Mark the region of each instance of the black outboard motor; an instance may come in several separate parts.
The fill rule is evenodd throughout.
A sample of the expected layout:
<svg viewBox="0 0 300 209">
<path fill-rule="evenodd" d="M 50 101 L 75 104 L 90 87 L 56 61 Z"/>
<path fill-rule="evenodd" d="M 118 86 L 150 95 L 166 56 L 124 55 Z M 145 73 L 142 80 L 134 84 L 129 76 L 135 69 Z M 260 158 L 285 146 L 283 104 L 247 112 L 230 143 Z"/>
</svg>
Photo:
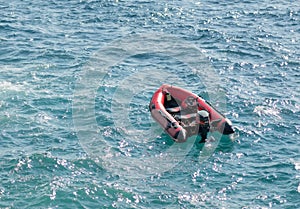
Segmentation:
<svg viewBox="0 0 300 209">
<path fill-rule="evenodd" d="M 210 124 L 209 113 L 207 111 L 203 110 L 199 111 L 198 110 L 199 122 L 199 127 L 198 136 L 201 136 L 201 140 L 200 143 L 204 143 L 207 138 L 207 135 L 210 129 Z"/>
</svg>

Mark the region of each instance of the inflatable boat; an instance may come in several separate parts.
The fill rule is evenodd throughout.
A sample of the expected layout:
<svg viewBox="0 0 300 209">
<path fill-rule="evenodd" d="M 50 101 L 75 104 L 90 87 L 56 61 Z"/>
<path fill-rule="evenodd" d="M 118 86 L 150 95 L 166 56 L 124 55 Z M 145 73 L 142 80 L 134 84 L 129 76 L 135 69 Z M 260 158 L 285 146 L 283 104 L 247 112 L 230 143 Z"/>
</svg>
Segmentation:
<svg viewBox="0 0 300 209">
<path fill-rule="evenodd" d="M 195 135 L 203 135 L 203 131 L 201 117 L 205 111 L 207 113 L 208 121 L 207 121 L 209 129 L 210 132 L 217 131 L 224 135 L 228 135 L 234 133 L 232 126 L 231 121 L 218 111 L 211 105 L 201 97 L 193 93 L 179 87 L 166 84 L 163 84 L 153 95 L 149 105 L 149 109 L 153 118 L 165 131 L 175 142 L 185 142 L 188 137 Z"/>
</svg>

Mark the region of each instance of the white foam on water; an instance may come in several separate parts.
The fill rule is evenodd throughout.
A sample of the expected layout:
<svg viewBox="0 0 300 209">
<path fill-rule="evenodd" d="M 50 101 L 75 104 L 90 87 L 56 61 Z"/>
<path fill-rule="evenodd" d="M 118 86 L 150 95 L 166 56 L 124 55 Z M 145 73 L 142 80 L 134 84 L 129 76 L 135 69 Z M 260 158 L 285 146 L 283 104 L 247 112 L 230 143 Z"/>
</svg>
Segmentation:
<svg viewBox="0 0 300 209">
<path fill-rule="evenodd" d="M 275 107 L 259 106 L 257 106 L 255 107 L 253 112 L 258 114 L 258 116 L 266 115 L 273 116 L 278 117 L 276 118 L 281 118 L 280 113 L 280 111 Z"/>
<path fill-rule="evenodd" d="M 294 162 L 295 168 L 296 170 L 300 170 L 300 162 Z"/>
<path fill-rule="evenodd" d="M 19 83 L 14 84 L 10 82 L 6 81 L 2 81 L 1 83 L 0 81 L 0 87 L 1 91 L 15 91 L 19 92 L 24 90 L 24 85 Z"/>
<path fill-rule="evenodd" d="M 295 165 L 295 169 L 299 171 L 300 169 L 300 161 L 296 162 L 298 161 L 293 161 L 294 165 Z M 297 189 L 298 193 L 300 193 L 300 182 Z M 297 180 L 300 176 L 297 175 L 296 178 Z"/>
</svg>

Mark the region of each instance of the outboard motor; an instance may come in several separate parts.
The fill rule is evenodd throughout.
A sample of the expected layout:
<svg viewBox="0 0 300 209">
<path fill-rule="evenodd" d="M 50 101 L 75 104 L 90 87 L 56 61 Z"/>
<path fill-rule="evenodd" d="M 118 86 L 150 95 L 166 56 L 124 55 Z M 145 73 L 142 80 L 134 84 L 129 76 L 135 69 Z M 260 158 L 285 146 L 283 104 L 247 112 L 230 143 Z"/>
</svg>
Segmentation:
<svg viewBox="0 0 300 209">
<path fill-rule="evenodd" d="M 208 126 L 209 128 L 210 121 L 209 117 L 209 113 L 207 111 L 203 110 L 199 111 L 198 112 L 199 117 L 200 125 L 204 126 Z"/>
<path fill-rule="evenodd" d="M 200 143 L 204 143 L 207 138 L 207 135 L 210 129 L 210 124 L 209 113 L 207 111 L 203 110 L 199 111 L 198 110 L 199 122 L 199 128 L 198 135 L 201 136 L 201 140 Z"/>
</svg>

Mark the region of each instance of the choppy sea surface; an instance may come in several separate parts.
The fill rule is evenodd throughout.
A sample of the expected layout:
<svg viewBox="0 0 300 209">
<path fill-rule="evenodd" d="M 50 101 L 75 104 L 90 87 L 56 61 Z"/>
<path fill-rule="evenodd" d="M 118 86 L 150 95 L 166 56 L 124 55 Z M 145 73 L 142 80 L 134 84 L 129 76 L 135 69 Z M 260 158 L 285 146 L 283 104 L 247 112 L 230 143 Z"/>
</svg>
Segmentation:
<svg viewBox="0 0 300 209">
<path fill-rule="evenodd" d="M 0 1 L 0 208 L 292 208 L 300 208 L 300 4 L 296 1 L 271 0 L 255 1 L 174 0 L 170 1 L 126 1 L 92 0 L 46 1 L 12 0 Z M 153 93 L 163 82 L 183 87 L 203 96 L 221 110 L 232 122 L 236 132 L 232 137 L 214 136 L 219 139 L 201 146 L 194 137 L 184 144 L 175 144 L 152 119 L 148 110 L 148 104 Z"/>
</svg>

